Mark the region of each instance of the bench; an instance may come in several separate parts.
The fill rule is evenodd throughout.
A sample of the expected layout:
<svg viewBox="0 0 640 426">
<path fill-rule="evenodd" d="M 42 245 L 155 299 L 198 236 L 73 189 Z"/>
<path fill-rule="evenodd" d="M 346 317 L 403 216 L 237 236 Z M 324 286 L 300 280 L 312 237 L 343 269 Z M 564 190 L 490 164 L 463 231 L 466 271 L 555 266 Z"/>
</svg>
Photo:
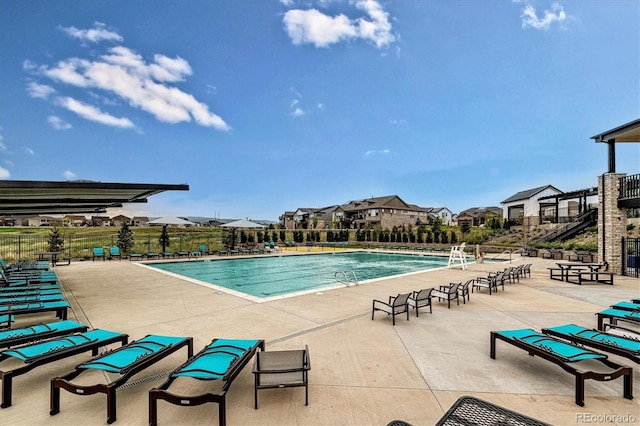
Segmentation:
<svg viewBox="0 0 640 426">
<path fill-rule="evenodd" d="M 576 251 L 573 253 L 568 255 L 568 260 L 571 261 L 576 261 L 586 263 L 592 263 L 593 261 L 594 254 L 588 251 Z"/>
<path fill-rule="evenodd" d="M 562 250 L 556 249 L 550 249 L 545 252 L 542 253 L 542 258 L 545 259 L 562 259 L 563 254 Z"/>
<path fill-rule="evenodd" d="M 603 284 L 613 285 L 613 273 L 609 272 L 591 271 L 582 271 L 578 270 L 574 272 L 572 270 L 567 276 L 566 281 L 570 283 L 581 285 L 585 283 L 591 282 Z"/>
</svg>

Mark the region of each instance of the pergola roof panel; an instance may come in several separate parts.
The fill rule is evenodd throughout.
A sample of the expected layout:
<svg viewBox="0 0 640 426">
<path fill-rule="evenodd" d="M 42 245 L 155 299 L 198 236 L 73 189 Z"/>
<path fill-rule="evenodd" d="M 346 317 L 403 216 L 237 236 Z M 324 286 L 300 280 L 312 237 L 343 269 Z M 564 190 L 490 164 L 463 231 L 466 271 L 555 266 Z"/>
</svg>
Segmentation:
<svg viewBox="0 0 640 426">
<path fill-rule="evenodd" d="M 0 215 L 25 214 L 41 214 L 100 213 L 111 207 L 121 207 L 123 203 L 132 203 L 147 202 L 147 197 L 169 190 L 189 190 L 189 186 L 185 184 L 150 184 L 128 183 L 110 183 L 87 181 L 22 181 L 0 180 Z"/>
</svg>

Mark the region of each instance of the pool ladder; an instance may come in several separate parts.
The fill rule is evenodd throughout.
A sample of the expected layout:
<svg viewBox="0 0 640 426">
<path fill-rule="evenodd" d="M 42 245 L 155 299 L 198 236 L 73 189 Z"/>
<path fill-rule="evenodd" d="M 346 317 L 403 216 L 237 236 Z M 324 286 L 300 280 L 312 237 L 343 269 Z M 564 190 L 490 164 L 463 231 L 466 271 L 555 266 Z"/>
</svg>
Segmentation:
<svg viewBox="0 0 640 426">
<path fill-rule="evenodd" d="M 335 272 L 334 277 L 337 282 L 345 284 L 346 287 L 348 287 L 352 284 L 359 285 L 356 273 L 352 270 L 348 270 L 344 271 L 339 271 Z"/>
</svg>

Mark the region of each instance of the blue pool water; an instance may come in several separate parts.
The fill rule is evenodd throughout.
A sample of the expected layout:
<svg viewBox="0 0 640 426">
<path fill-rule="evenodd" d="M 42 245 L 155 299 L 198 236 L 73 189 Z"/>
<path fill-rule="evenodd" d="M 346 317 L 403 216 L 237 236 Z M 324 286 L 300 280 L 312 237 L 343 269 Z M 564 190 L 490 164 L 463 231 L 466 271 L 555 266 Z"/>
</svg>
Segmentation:
<svg viewBox="0 0 640 426">
<path fill-rule="evenodd" d="M 339 271 L 354 271 L 359 282 L 409 273 L 429 270 L 447 266 L 448 257 L 437 256 L 404 255 L 364 252 L 348 252 L 344 253 L 286 256 L 272 256 L 204 261 L 153 263 L 147 265 L 158 269 L 260 298 L 266 298 L 337 285 L 335 274 Z"/>
</svg>

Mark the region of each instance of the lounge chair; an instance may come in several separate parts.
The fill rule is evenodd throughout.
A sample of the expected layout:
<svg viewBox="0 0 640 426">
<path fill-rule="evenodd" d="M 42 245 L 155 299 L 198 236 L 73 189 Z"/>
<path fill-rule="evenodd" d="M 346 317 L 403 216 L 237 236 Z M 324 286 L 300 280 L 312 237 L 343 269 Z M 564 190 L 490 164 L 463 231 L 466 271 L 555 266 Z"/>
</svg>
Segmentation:
<svg viewBox="0 0 640 426">
<path fill-rule="evenodd" d="M 62 336 L 78 332 L 86 332 L 89 327 L 71 320 L 64 320 L 47 323 L 44 323 L 20 328 L 16 328 L 3 331 L 0 331 L 0 348 L 5 348 L 20 345 L 38 340 L 47 339 L 55 337 Z"/>
<path fill-rule="evenodd" d="M 149 425 L 157 426 L 157 400 L 163 400 L 175 405 L 188 406 L 196 406 L 211 402 L 219 404 L 219 424 L 222 426 L 226 424 L 226 394 L 234 380 L 259 349 L 264 351 L 265 345 L 264 340 L 242 340 L 214 339 L 211 343 L 194 356 L 189 358 L 185 363 L 169 374 L 168 379 L 160 386 L 149 391 Z M 174 381 L 179 377 L 210 381 L 215 382 L 214 391 L 198 395 L 187 396 L 174 394 L 168 390 Z"/>
<path fill-rule="evenodd" d="M 566 324 L 559 326 L 541 329 L 541 331 L 546 334 L 566 339 L 578 344 L 591 347 L 618 355 L 629 359 L 640 365 L 640 340 L 622 336 L 607 333 L 592 329 L 588 329 L 574 324 Z"/>
<path fill-rule="evenodd" d="M 15 322 L 15 318 L 13 315 L 9 315 L 3 314 L 4 315 L 0 315 L 0 330 L 10 327 L 12 322 Z"/>
<path fill-rule="evenodd" d="M 419 315 L 419 308 L 428 306 L 431 314 L 432 312 L 432 305 L 431 300 L 432 296 L 433 288 L 427 288 L 419 291 L 415 291 L 411 294 L 407 300 L 408 306 L 414 308 L 416 312 L 416 317 L 420 316 Z"/>
<path fill-rule="evenodd" d="M 0 408 L 6 408 L 12 405 L 12 382 L 14 377 L 24 374 L 41 365 L 57 361 L 75 355 L 89 351 L 96 356 L 100 347 L 113 343 L 120 342 L 124 345 L 127 341 L 128 335 L 100 329 L 89 331 L 37 342 L 11 348 L 0 352 L 0 363 L 8 359 L 23 361 L 23 365 L 12 370 L 0 371 L 0 378 L 2 382 L 2 401 Z"/>
<path fill-rule="evenodd" d="M 69 306 L 68 302 L 64 301 L 54 301 L 50 302 L 42 302 L 20 303 L 16 304 L 0 305 L 0 314 L 10 314 L 14 315 L 25 314 L 29 314 L 54 311 L 57 317 L 63 320 L 67 319 L 67 314 Z"/>
<path fill-rule="evenodd" d="M 4 298 L 8 297 L 19 296 L 40 295 L 57 294 L 61 294 L 62 292 L 61 288 L 56 284 L 54 285 L 45 285 L 41 286 L 33 285 L 21 287 L 0 287 L 0 297 Z"/>
<path fill-rule="evenodd" d="M 157 259 L 159 256 L 160 255 L 156 252 L 146 252 L 145 255 L 147 259 Z"/>
<path fill-rule="evenodd" d="M 57 293 L 47 294 L 33 294 L 15 295 L 7 296 L 0 294 L 0 305 L 7 305 L 24 303 L 39 302 L 46 302 L 59 301 L 64 300 L 62 293 L 58 292 Z"/>
<path fill-rule="evenodd" d="M 99 247 L 95 248 L 93 248 L 93 256 L 92 261 L 95 261 L 96 258 L 102 258 L 103 262 L 106 258 L 106 255 L 104 249 L 105 248 Z"/>
<path fill-rule="evenodd" d="M 456 401 L 436 424 L 436 426 L 477 425 L 510 425 L 533 426 L 551 426 L 551 425 L 519 413 L 474 397 L 468 396 L 462 396 Z"/>
<path fill-rule="evenodd" d="M 37 272 L 31 273 L 14 273 L 10 275 L 6 275 L 4 271 L 0 270 L 0 286 L 16 286 L 33 284 L 56 283 L 57 279 L 55 272 L 44 271 L 41 273 Z"/>
<path fill-rule="evenodd" d="M 597 381 L 611 381 L 622 376 L 624 383 L 623 397 L 627 399 L 633 399 L 632 390 L 632 369 L 613 362 L 608 359 L 607 355 L 586 349 L 557 339 L 530 329 L 517 329 L 519 330 L 490 331 L 490 357 L 495 360 L 496 343 L 498 339 L 524 350 L 533 356 L 538 356 L 557 365 L 575 377 L 575 403 L 580 406 L 584 406 L 584 382 L 588 379 L 593 379 Z M 582 361 L 599 362 L 609 369 L 605 372 L 599 372 L 575 367 L 571 364 Z"/>
<path fill-rule="evenodd" d="M 635 312 L 636 312 L 640 311 L 640 303 L 632 302 L 621 301 L 613 305 L 611 305 L 611 308 L 628 311 Z"/>
<path fill-rule="evenodd" d="M 601 331 L 605 331 L 604 326 L 604 322 L 608 319 L 610 324 L 615 325 L 620 321 L 628 322 L 633 324 L 640 325 L 640 311 L 628 311 L 612 308 L 610 308 L 596 313 L 597 317 L 597 329 Z"/>
<path fill-rule="evenodd" d="M 395 316 L 406 312 L 407 320 L 409 320 L 408 298 L 412 293 L 407 293 L 405 294 L 399 294 L 396 296 L 389 296 L 389 300 L 388 303 L 378 300 L 373 299 L 372 314 L 372 320 L 374 319 L 374 315 L 376 311 L 381 311 L 386 313 L 392 317 L 392 324 L 395 325 Z"/>
<path fill-rule="evenodd" d="M 60 413 L 60 388 L 79 395 L 92 395 L 98 393 L 104 393 L 107 398 L 107 423 L 112 424 L 116 419 L 116 390 L 125 383 L 134 375 L 152 365 L 183 347 L 187 345 L 188 357 L 192 357 L 193 349 L 193 339 L 189 337 L 179 337 L 155 335 L 148 335 L 143 338 L 123 346 L 117 349 L 109 351 L 77 366 L 75 370 L 61 377 L 52 378 L 51 383 L 50 416 Z M 75 384 L 70 381 L 84 372 L 97 370 L 118 375 L 116 379 L 106 384 L 85 385 Z"/>
<path fill-rule="evenodd" d="M 199 248 L 200 253 L 204 256 L 204 255 L 208 255 L 210 254 L 208 249 L 206 245 L 200 245 Z"/>
<path fill-rule="evenodd" d="M 109 252 L 109 259 L 111 260 L 116 258 L 120 260 L 121 260 L 121 255 L 120 248 L 118 247 L 110 247 Z"/>
<path fill-rule="evenodd" d="M 440 300 L 447 300 L 448 306 L 450 310 L 451 300 L 456 300 L 458 306 L 459 304 L 459 294 L 458 290 L 461 284 L 462 283 L 451 283 L 448 285 L 443 285 L 439 286 L 439 289 L 434 289 L 433 294 L 432 292 L 432 297 L 436 297 Z"/>
<path fill-rule="evenodd" d="M 254 380 L 254 407 L 258 410 L 258 390 L 265 389 L 273 389 L 293 387 L 305 387 L 305 405 L 308 406 L 308 373 L 311 368 L 310 363 L 309 351 L 306 345 L 304 350 L 299 350 L 263 351 L 257 353 L 253 368 Z"/>
</svg>

